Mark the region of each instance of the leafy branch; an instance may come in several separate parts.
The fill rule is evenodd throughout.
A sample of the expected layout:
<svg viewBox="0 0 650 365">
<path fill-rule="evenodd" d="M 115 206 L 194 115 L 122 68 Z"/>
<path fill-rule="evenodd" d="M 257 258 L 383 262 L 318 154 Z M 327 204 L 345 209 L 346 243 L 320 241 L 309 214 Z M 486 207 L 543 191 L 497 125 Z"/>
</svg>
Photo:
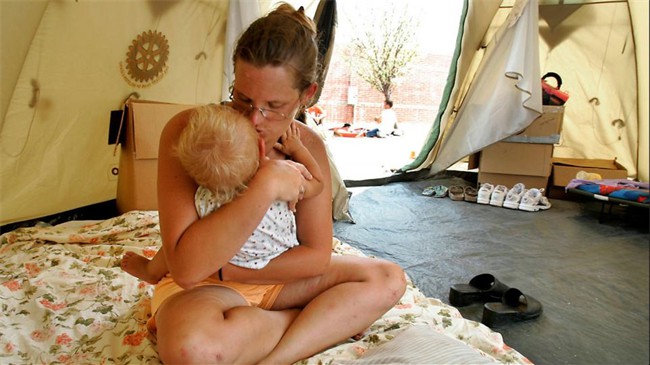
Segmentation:
<svg viewBox="0 0 650 365">
<path fill-rule="evenodd" d="M 390 100 L 394 85 L 394 80 L 409 72 L 409 65 L 417 56 L 415 44 L 415 36 L 419 23 L 410 16 L 406 8 L 401 16 L 397 16 L 392 9 L 385 10 L 379 17 L 371 16 L 364 19 L 361 26 L 364 31 L 355 33 L 352 38 L 351 43 L 350 60 L 353 68 L 358 75 L 375 89 L 384 95 L 386 100 Z"/>
</svg>

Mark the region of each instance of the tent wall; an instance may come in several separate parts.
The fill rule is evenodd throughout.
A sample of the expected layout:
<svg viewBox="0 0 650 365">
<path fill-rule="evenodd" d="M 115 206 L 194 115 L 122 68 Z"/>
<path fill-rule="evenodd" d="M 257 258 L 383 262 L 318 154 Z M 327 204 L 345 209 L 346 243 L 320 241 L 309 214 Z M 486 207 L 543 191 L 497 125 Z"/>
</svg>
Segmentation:
<svg viewBox="0 0 650 365">
<path fill-rule="evenodd" d="M 25 58 L 47 5 L 46 1 L 42 0 L 40 1 L 28 1 L 24 2 L 12 1 L 8 1 L 0 2 L 0 24 L 1 28 L 0 37 L 0 44 L 2 48 L 0 55 L 1 72 L 0 83 L 0 115 L 4 116 L 11 98 L 17 80 Z M 0 121 L 0 128 L 4 121 L 4 117 Z"/>
<path fill-rule="evenodd" d="M 563 76 L 563 88 L 572 94 L 566 106 L 562 138 L 554 156 L 563 157 L 616 159 L 628 169 L 629 176 L 648 181 L 648 114 L 647 110 L 648 68 L 647 50 L 648 42 L 648 2 L 639 0 L 604 1 L 592 0 L 567 2 L 550 0 L 540 0 L 539 40 L 540 72 L 554 71 Z M 454 81 L 449 104 L 442 106 L 445 110 L 440 123 L 441 133 L 426 159 L 417 169 L 429 167 L 431 175 L 440 172 L 464 156 L 456 155 L 449 157 L 449 149 L 459 148 L 458 143 L 473 144 L 473 150 L 479 150 L 475 140 L 468 141 L 464 136 L 454 136 L 458 114 L 470 89 L 479 87 L 480 75 L 474 74 L 474 70 L 488 68 L 481 64 L 485 52 L 475 41 L 481 39 L 481 46 L 493 47 L 494 29 L 502 23 L 516 2 L 509 1 L 490 3 L 479 0 L 470 0 L 456 76 Z M 494 15 L 493 22 L 490 27 L 481 26 L 473 17 L 481 18 L 481 14 Z"/>
<path fill-rule="evenodd" d="M 246 28 L 261 15 L 260 6 L 267 7 L 267 4 L 259 4 L 256 7 L 254 2 L 242 0 L 230 0 L 230 3 L 226 25 L 226 33 L 224 42 L 222 79 L 221 94 L 224 98 L 230 95 L 232 83 L 234 82 L 234 65 L 232 61 L 232 56 L 236 41 L 243 29 Z"/>
<path fill-rule="evenodd" d="M 648 1 L 641 0 L 629 1 L 636 51 L 636 65 L 638 85 L 637 103 L 639 123 L 639 144 L 637 165 L 638 173 L 638 179 L 641 181 L 650 181 L 650 159 L 649 140 L 650 136 L 649 123 L 649 113 L 648 100 L 650 100 L 649 89 L 650 80 L 649 69 L 649 19 L 650 10 Z"/>
<path fill-rule="evenodd" d="M 119 155 L 108 142 L 110 111 L 121 109 L 127 96 L 136 93 L 143 99 L 183 103 L 206 103 L 220 100 L 222 79 L 225 26 L 228 8 L 228 1 L 195 2 L 140 1 L 134 2 L 71 1 L 29 2 L 0 1 L 2 48 L 2 121 L 0 133 L 0 225 L 60 212 L 116 198 L 116 178 L 110 171 L 118 165 Z M 129 74 L 128 53 L 155 55 L 153 50 L 142 49 L 131 51 L 138 39 L 168 46 L 168 57 L 164 63 L 154 59 L 142 73 Z"/>
<path fill-rule="evenodd" d="M 554 157 L 617 159 L 628 171 L 629 176 L 636 177 L 639 140 L 638 98 L 635 45 L 630 18 L 630 11 L 626 2 L 610 2 L 568 6 L 545 6 L 540 8 L 540 40 L 542 72 L 554 71 L 560 74 L 563 80 L 562 88 L 571 94 L 566 106 L 562 136 L 559 145 L 555 146 Z"/>
<path fill-rule="evenodd" d="M 517 1 L 503 23 L 497 30 L 486 48 L 484 55 L 479 52 L 474 53 L 470 72 L 466 73 L 462 92 L 458 92 L 450 119 L 445 130 L 431 169 L 441 171 L 467 155 L 477 152 L 487 146 L 522 130 L 541 114 L 542 110 L 540 81 L 539 77 L 538 34 L 537 27 L 538 11 L 537 0 Z M 475 75 L 472 68 L 478 64 Z"/>
<path fill-rule="evenodd" d="M 119 154 L 108 141 L 110 111 L 121 109 L 129 94 L 144 99 L 183 103 L 205 103 L 222 100 L 225 65 L 230 58 L 224 53 L 229 1 L 157 1 L 117 2 L 64 0 L 58 1 L 32 0 L 28 1 L 0 1 L 0 53 L 2 64 L 0 87 L 0 225 L 31 219 L 114 199 L 117 179 L 111 172 L 118 164 Z M 578 6 L 564 4 L 574 1 L 540 0 L 540 72 L 551 70 L 563 75 L 564 88 L 571 93 L 565 116 L 565 129 L 557 155 L 593 158 L 616 158 L 629 170 L 632 177 L 648 181 L 648 4 L 647 0 L 611 1 L 585 0 Z M 488 0 L 467 0 L 468 7 L 459 59 L 452 80 L 448 105 L 443 106 L 439 125 L 440 137 L 418 169 L 432 166 L 442 142 L 447 138 L 467 91 L 471 87 L 488 43 L 500 23 L 504 21 L 514 1 Z M 150 31 L 169 45 L 168 57 L 151 78 L 139 79 L 128 72 L 127 56 L 140 37 Z M 263 14 L 276 1 L 260 0 L 256 5 Z M 317 0 L 304 1 L 308 9 L 316 6 Z"/>
<path fill-rule="evenodd" d="M 445 135 L 449 133 L 447 127 L 452 125 L 461 102 L 469 87 L 484 53 L 484 41 L 494 17 L 498 10 L 502 0 L 490 0 L 480 1 L 464 0 L 463 14 L 461 16 L 457 39 L 456 47 L 439 111 L 432 125 L 429 136 L 425 142 L 422 150 L 417 158 L 410 164 L 402 167 L 401 171 L 417 171 L 430 167 L 436 158 Z M 431 174 L 438 172 L 435 168 L 431 168 Z"/>
</svg>

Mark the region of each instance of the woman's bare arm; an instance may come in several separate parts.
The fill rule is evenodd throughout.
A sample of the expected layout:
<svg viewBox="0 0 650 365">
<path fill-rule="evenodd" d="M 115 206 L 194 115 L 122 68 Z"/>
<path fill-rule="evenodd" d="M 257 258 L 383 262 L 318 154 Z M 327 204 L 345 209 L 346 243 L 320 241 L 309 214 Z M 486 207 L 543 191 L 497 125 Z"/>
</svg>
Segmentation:
<svg viewBox="0 0 650 365">
<path fill-rule="evenodd" d="M 296 219 L 298 240 L 300 245 L 290 249 L 271 261 L 265 268 L 258 270 L 247 269 L 232 265 L 227 265 L 223 270 L 224 279 L 255 283 L 280 283 L 320 275 L 325 271 L 330 262 L 332 245 L 332 213 L 331 184 L 324 184 L 321 193 L 313 197 L 303 199 L 297 204 Z M 329 159 L 323 142 L 321 138 L 306 126 L 299 124 L 302 142 L 309 151 L 318 164 L 322 173 L 323 181 L 330 181 Z"/>
<path fill-rule="evenodd" d="M 162 132 L 159 151 L 158 170 L 158 200 L 161 232 L 167 265 L 175 280 L 180 286 L 188 288 L 215 273 L 233 257 L 256 228 L 272 202 L 277 200 L 294 201 L 298 200 L 299 186 L 305 182 L 301 172 L 296 166 L 285 161 L 268 161 L 263 163 L 243 194 L 200 220 L 197 214 L 194 201 L 197 185 L 186 172 L 173 151 L 181 132 L 187 124 L 189 112 L 182 112 L 171 119 Z"/>
</svg>

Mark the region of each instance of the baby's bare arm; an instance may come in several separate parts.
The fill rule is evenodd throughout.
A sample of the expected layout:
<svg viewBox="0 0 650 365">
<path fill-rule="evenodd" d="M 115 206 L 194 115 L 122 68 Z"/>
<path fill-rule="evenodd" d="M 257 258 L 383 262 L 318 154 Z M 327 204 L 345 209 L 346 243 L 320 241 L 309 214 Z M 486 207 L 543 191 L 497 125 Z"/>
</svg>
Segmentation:
<svg viewBox="0 0 650 365">
<path fill-rule="evenodd" d="M 317 162 L 301 141 L 299 129 L 294 121 L 281 138 L 280 143 L 276 143 L 275 148 L 291 158 L 294 161 L 300 163 L 305 166 L 312 176 L 312 179 L 306 179 L 304 198 L 308 198 L 318 195 L 323 189 L 322 173 Z"/>
</svg>

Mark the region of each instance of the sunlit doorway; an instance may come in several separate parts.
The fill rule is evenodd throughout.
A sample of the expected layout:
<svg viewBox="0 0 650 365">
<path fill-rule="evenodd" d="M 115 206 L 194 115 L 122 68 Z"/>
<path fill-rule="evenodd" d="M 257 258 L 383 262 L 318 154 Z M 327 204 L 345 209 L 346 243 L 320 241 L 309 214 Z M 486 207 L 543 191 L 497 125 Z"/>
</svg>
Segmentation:
<svg viewBox="0 0 650 365">
<path fill-rule="evenodd" d="M 413 0 L 398 2 L 382 0 L 338 0 L 337 5 L 338 25 L 336 29 L 334 48 L 325 82 L 317 105 L 322 108 L 326 116 L 318 127 L 344 180 L 359 181 L 389 176 L 412 161 L 420 151 L 438 112 L 454 51 L 463 4 L 462 0 L 437 1 Z M 378 125 L 373 119 L 381 114 L 385 96 L 357 74 L 350 58 L 354 35 L 362 34 L 365 28 L 384 21 L 385 17 L 412 17 L 412 22 L 417 25 L 413 41 L 417 55 L 406 67 L 406 73 L 393 81 L 394 87 L 391 96 L 398 119 L 398 135 L 385 138 L 369 138 L 352 134 L 336 135 L 335 130 L 348 124 L 350 129 L 357 131 L 370 130 Z M 287 1 L 296 7 L 304 6 L 309 16 L 315 12 L 318 1 L 295 1 Z"/>
</svg>

